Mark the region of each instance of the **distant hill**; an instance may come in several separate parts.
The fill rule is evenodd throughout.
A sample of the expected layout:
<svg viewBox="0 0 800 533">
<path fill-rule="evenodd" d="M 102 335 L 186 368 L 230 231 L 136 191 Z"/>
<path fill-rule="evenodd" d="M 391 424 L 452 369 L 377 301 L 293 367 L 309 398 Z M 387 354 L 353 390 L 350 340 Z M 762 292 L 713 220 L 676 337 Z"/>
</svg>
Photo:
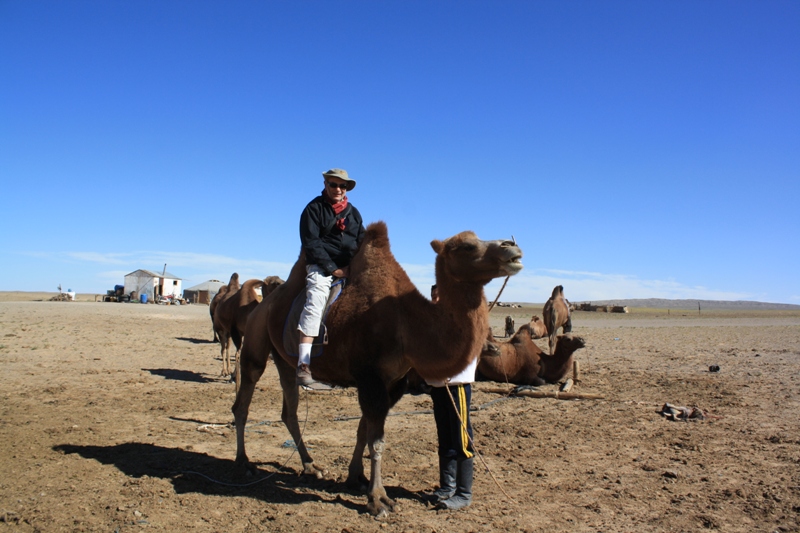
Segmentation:
<svg viewBox="0 0 800 533">
<path fill-rule="evenodd" d="M 696 310 L 699 304 L 701 309 L 714 310 L 800 310 L 800 305 L 746 301 L 724 301 L 679 299 L 662 299 L 653 298 L 649 299 L 628 299 L 591 301 L 590 303 L 597 305 L 608 305 L 662 309 L 683 309 Z M 570 302 L 577 304 L 582 302 Z"/>
</svg>

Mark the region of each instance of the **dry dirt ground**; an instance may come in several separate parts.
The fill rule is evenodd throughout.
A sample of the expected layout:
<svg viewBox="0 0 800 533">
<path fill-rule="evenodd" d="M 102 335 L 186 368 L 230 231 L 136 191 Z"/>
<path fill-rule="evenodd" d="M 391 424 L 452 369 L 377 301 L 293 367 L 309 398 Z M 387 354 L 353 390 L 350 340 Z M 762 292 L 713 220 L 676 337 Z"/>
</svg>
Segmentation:
<svg viewBox="0 0 800 533">
<path fill-rule="evenodd" d="M 356 433 L 358 409 L 354 390 L 303 393 L 300 419 L 306 419 L 304 433 L 317 463 L 329 469 L 329 480 L 317 481 L 298 476 L 300 462 L 280 421 L 281 399 L 274 365 L 269 366 L 256 391 L 247 431 L 249 457 L 259 466 L 260 476 L 248 478 L 234 468 L 235 436 L 231 426 L 234 385 L 220 378 L 219 345 L 213 344 L 207 307 L 80 302 L 16 301 L 0 297 L 0 411 L 0 531 L 373 532 L 523 531 L 528 532 L 693 532 L 698 531 L 747 532 L 800 531 L 800 312 L 672 312 L 636 309 L 629 315 L 575 313 L 574 333 L 584 337 L 588 346 L 577 353 L 583 376 L 573 391 L 604 395 L 604 400 L 568 400 L 507 397 L 486 390 L 506 384 L 482 383 L 475 385 L 473 421 L 478 452 L 473 506 L 457 512 L 432 510 L 420 497 L 437 482 L 434 424 L 427 395 L 403 397 L 387 420 L 384 485 L 399 505 L 389 517 L 379 522 L 364 512 L 365 495 L 347 490 L 344 481 Z M 669 422 L 659 411 L 664 403 L 705 409 L 707 420 Z M 504 315 L 514 315 L 518 325 L 542 308 L 494 309 L 492 323 L 499 335 Z"/>
</svg>

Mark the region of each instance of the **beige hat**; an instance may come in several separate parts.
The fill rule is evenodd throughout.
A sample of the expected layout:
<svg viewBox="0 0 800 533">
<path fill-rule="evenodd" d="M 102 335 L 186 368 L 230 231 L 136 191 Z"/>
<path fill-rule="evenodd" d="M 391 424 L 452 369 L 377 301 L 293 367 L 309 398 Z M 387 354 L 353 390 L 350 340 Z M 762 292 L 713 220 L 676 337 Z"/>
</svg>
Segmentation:
<svg viewBox="0 0 800 533">
<path fill-rule="evenodd" d="M 342 169 L 334 168 L 323 173 L 323 177 L 333 177 L 346 181 L 346 186 L 348 192 L 355 188 L 357 182 L 349 177 L 347 171 Z"/>
</svg>

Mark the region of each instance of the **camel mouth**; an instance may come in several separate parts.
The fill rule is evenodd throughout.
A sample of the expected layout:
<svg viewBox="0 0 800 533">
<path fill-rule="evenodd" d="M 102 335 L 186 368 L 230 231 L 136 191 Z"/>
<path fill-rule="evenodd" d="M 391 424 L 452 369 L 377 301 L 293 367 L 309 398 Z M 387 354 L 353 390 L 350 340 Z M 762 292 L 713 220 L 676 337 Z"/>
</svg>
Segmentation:
<svg viewBox="0 0 800 533">
<path fill-rule="evenodd" d="M 508 275 L 515 275 L 523 269 L 523 264 L 521 261 L 521 256 L 518 256 L 506 261 L 503 265 Z"/>
</svg>

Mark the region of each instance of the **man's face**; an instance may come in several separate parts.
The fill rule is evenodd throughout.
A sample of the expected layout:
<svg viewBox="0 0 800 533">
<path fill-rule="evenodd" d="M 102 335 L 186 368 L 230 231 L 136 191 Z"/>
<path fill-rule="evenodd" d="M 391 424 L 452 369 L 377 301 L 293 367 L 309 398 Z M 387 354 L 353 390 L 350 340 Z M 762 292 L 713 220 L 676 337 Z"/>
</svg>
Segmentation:
<svg viewBox="0 0 800 533">
<path fill-rule="evenodd" d="M 346 182 L 337 178 L 333 177 L 327 177 L 325 180 L 325 185 L 329 196 L 336 202 L 338 202 L 342 200 L 346 193 Z"/>
</svg>

